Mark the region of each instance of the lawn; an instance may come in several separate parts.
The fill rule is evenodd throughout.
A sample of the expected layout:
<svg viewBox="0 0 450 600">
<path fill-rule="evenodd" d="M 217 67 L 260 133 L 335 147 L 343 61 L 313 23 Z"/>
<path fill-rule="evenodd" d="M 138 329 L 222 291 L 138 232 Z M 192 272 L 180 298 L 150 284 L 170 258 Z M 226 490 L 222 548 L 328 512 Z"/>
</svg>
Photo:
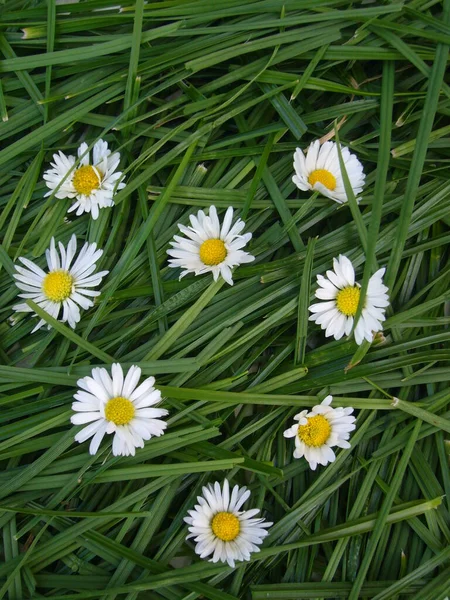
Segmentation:
<svg viewBox="0 0 450 600">
<path fill-rule="evenodd" d="M 49 0 L 0 0 L 0 504 L 0 599 L 215 600 L 310 599 L 443 600 L 450 595 L 449 445 L 450 233 L 450 81 L 446 77 L 450 38 L 450 0 L 245 0 L 122 0 L 89 0 L 71 3 Z M 242 510 L 257 509 L 270 526 L 248 558 L 231 564 L 215 554 L 201 558 L 184 520 L 208 485 L 227 480 L 252 492 Z M 192 214 L 212 224 L 215 206 L 219 220 L 245 221 L 236 267 L 215 272 L 225 242 L 199 251 L 208 272 L 183 276 L 169 262 L 174 236 L 186 237 Z M 355 426 L 325 465 L 293 453 L 311 435 L 311 412 L 292 429 L 294 440 L 284 435 L 300 411 L 310 411 L 331 394 L 334 415 L 356 416 Z M 321 276 L 332 280 L 343 255 L 352 262 L 359 288 L 355 283 L 341 336 L 310 319 Z M 57 265 L 55 278 L 42 280 L 46 251 L 55 241 L 68 249 L 74 238 L 95 254 L 97 278 L 83 282 L 100 293 L 53 313 L 74 290 L 75 273 Z M 91 441 L 82 438 L 80 403 L 108 389 L 88 378 L 98 366 L 120 377 L 118 362 L 129 379 L 111 392 L 102 418 L 117 429 Z M 147 381 L 161 420 L 140 448 L 118 435 L 137 414 L 130 397 L 134 385 Z M 309 178 L 303 190 L 294 181 L 293 155 L 301 162 L 314 139 L 335 147 L 334 176 L 317 163 L 318 186 Z M 363 323 L 377 272 L 390 296 L 378 332 L 358 341 L 357 323 Z M 67 211 L 78 201 L 63 191 L 71 184 L 81 196 L 99 189 L 119 173 L 105 193 L 113 206 Z M 110 174 L 87 163 L 100 139 L 121 157 Z M 220 538 L 229 549 L 245 525 L 223 507 Z M 75 157 L 63 180 L 49 188 L 48 174 L 56 153 Z M 20 284 L 21 257 L 38 265 L 30 275 L 47 305 Z M 364 168 L 365 180 L 359 191 L 346 161 L 349 150 Z M 346 201 L 339 203 L 321 192 L 340 187 Z M 330 428 L 321 408 L 313 421 Z"/>
</svg>

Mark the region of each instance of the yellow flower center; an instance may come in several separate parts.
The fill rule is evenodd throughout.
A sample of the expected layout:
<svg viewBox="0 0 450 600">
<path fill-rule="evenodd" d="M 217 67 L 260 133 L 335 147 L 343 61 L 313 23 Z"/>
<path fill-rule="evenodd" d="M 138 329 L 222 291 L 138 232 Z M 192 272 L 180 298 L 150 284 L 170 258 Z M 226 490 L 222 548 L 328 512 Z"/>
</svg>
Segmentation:
<svg viewBox="0 0 450 600">
<path fill-rule="evenodd" d="M 133 403 L 128 399 L 120 396 L 112 398 L 108 401 L 105 407 L 105 418 L 117 425 L 124 425 L 129 423 L 133 418 L 135 414 L 135 408 Z"/>
<path fill-rule="evenodd" d="M 212 518 L 211 527 L 214 535 L 223 541 L 233 541 L 238 535 L 240 531 L 240 526 L 239 519 L 233 514 L 229 512 L 219 512 Z"/>
<path fill-rule="evenodd" d="M 54 302 L 61 302 L 67 299 L 71 295 L 73 286 L 74 280 L 71 274 L 64 270 L 59 270 L 48 273 L 43 280 L 42 287 L 45 296 L 50 300 Z"/>
<path fill-rule="evenodd" d="M 211 266 L 220 264 L 227 256 L 227 251 L 225 245 L 223 241 L 219 239 L 207 239 L 200 247 L 200 258 L 202 262 L 206 265 Z"/>
<path fill-rule="evenodd" d="M 336 305 L 339 311 L 343 314 L 347 316 L 354 316 L 356 313 L 360 297 L 360 287 L 353 287 L 349 286 L 339 291 L 336 297 Z"/>
<path fill-rule="evenodd" d="M 100 187 L 101 179 L 99 172 L 96 168 L 90 165 L 84 165 L 77 169 L 74 174 L 73 179 L 73 184 L 76 191 L 81 194 L 89 196 L 92 192 Z"/>
<path fill-rule="evenodd" d="M 336 188 L 336 179 L 330 171 L 322 169 L 318 169 L 311 172 L 308 178 L 308 181 L 312 187 L 318 182 L 325 186 L 328 189 L 332 191 Z"/>
<path fill-rule="evenodd" d="M 319 414 L 308 418 L 306 425 L 300 425 L 298 428 L 298 437 L 308 446 L 321 447 L 329 437 L 331 432 L 331 427 L 328 421 L 324 416 Z"/>
</svg>

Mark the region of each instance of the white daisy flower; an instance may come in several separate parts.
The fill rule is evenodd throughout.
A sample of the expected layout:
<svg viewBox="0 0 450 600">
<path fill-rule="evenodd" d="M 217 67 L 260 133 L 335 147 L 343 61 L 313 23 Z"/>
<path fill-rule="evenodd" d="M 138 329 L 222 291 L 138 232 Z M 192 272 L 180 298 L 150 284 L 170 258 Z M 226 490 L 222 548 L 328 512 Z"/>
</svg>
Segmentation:
<svg viewBox="0 0 450 600">
<path fill-rule="evenodd" d="M 113 197 L 116 191 L 125 187 L 125 183 L 121 182 L 122 172 L 116 171 L 120 161 L 120 153 L 111 154 L 107 142 L 100 139 L 95 144 L 92 151 L 92 163 L 91 161 L 87 143 L 82 143 L 78 149 L 79 165 L 74 169 L 76 158 L 71 155 L 67 156 L 61 151 L 53 156 L 52 168 L 46 171 L 43 176 L 47 186 L 50 190 L 45 196 L 51 195 L 56 187 L 60 187 L 55 193 L 57 199 L 72 198 L 77 199 L 67 212 L 76 211 L 76 216 L 91 212 L 93 220 L 97 219 L 101 208 L 110 207 L 114 205 Z"/>
<path fill-rule="evenodd" d="M 175 235 L 174 241 L 170 244 L 174 247 L 166 252 L 173 258 L 169 261 L 169 266 L 174 268 L 179 267 L 183 269 L 180 278 L 189 273 L 200 274 L 211 272 L 216 282 L 220 274 L 226 282 L 233 286 L 232 273 L 232 268 L 241 264 L 252 262 L 255 257 L 242 250 L 252 237 L 251 233 L 241 234 L 246 224 L 239 218 L 232 227 L 233 215 L 233 207 L 228 207 L 221 227 L 215 206 L 211 206 L 207 217 L 202 209 L 196 215 L 190 215 L 191 226 L 178 225 L 181 232 L 186 235 L 188 239 Z"/>
<path fill-rule="evenodd" d="M 148 377 L 138 386 L 142 370 L 137 366 L 131 366 L 125 378 L 121 365 L 115 362 L 111 369 L 112 378 L 105 368 L 93 368 L 92 377 L 88 376 L 78 380 L 77 384 L 80 388 L 74 396 L 76 401 L 71 405 L 76 414 L 71 417 L 72 424 L 77 425 L 89 424 L 75 435 L 75 441 L 81 443 L 92 437 L 89 449 L 90 455 L 95 455 L 105 434 L 113 434 L 112 453 L 116 456 L 135 455 L 135 449 L 144 447 L 144 440 L 150 440 L 152 436 L 162 436 L 168 424 L 159 418 L 168 414 L 168 410 L 152 407 L 161 401 L 161 392 L 154 388 L 155 377 Z"/>
<path fill-rule="evenodd" d="M 205 558 L 212 554 L 211 562 L 227 562 L 231 568 L 235 568 L 235 561 L 248 561 L 252 552 L 260 552 L 259 546 L 269 532 L 265 530 L 273 524 L 262 518 L 252 518 L 261 511 L 257 509 L 241 511 L 241 507 L 250 496 L 250 491 L 245 487 L 234 486 L 230 497 L 229 481 L 225 479 L 221 488 L 219 481 L 202 488 L 203 496 L 197 496 L 198 503 L 184 520 L 189 526 L 189 534 L 186 539 L 193 538 L 196 543 L 195 551 L 201 558 Z"/>
<path fill-rule="evenodd" d="M 351 445 L 348 441 L 350 434 L 356 427 L 354 423 L 356 419 L 351 415 L 354 409 L 349 407 L 345 408 L 340 407 L 335 409 L 330 406 L 333 399 L 330 394 L 318 405 L 314 406 L 310 413 L 305 409 L 293 418 L 298 422 L 284 432 L 284 438 L 295 438 L 295 449 L 293 454 L 294 458 L 305 458 L 309 463 L 311 469 L 315 470 L 318 464 L 325 466 L 336 459 L 332 446 L 349 449 Z"/>
<path fill-rule="evenodd" d="M 77 247 L 77 239 L 73 234 L 66 249 L 63 244 L 59 241 L 59 254 L 53 237 L 51 241 L 50 248 L 46 250 L 46 257 L 48 268 L 48 274 L 32 261 L 22 257 L 18 258 L 26 268 L 15 264 L 16 273 L 14 276 L 17 287 L 25 293 L 19 294 L 21 298 L 31 299 L 50 315 L 54 318 L 68 323 L 73 329 L 80 320 L 80 308 L 87 309 L 93 306 L 94 302 L 91 298 L 98 296 L 101 292 L 91 289 L 98 286 L 109 271 L 103 271 L 95 273 L 96 263 L 103 254 L 103 250 L 98 250 L 95 243 L 90 244 L 86 242 L 72 265 Z M 32 309 L 25 303 L 21 303 L 12 307 L 17 312 L 32 312 L 36 316 Z M 44 325 L 45 321 L 41 319 L 31 333 L 36 331 Z M 62 308 L 62 317 L 59 316 Z"/>
<path fill-rule="evenodd" d="M 294 165 L 295 174 L 291 180 L 301 191 L 314 190 L 331 199 L 341 204 L 348 200 L 340 167 L 336 143 L 327 141 L 321 147 L 319 139 L 315 141 L 309 146 L 306 157 L 301 149 L 297 148 L 294 154 Z M 365 179 L 362 165 L 353 153 L 352 155 L 347 147 L 341 147 L 341 152 L 347 174 L 355 196 L 361 193 Z"/>
<path fill-rule="evenodd" d="M 318 274 L 317 279 L 319 286 L 314 296 L 323 301 L 308 307 L 312 314 L 309 319 L 320 325 L 325 332 L 326 337 L 333 336 L 338 341 L 344 334 L 348 336 L 351 332 L 360 297 L 360 284 L 355 282 L 355 272 L 351 261 L 345 256 L 339 255 L 338 259 L 333 259 L 334 271 L 326 271 L 327 278 Z M 382 323 L 385 319 L 385 309 L 389 304 L 388 289 L 383 283 L 382 278 L 385 272 L 384 268 L 377 271 L 369 280 L 364 306 L 354 331 L 355 341 L 359 346 L 365 338 L 368 342 L 373 342 L 373 334 L 382 330 Z"/>
</svg>

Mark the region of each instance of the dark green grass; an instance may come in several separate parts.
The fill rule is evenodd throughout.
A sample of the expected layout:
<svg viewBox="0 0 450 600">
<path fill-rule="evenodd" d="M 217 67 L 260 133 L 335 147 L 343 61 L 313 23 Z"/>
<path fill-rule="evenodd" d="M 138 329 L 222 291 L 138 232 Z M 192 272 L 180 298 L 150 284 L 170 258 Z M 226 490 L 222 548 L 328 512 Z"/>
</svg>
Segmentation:
<svg viewBox="0 0 450 600">
<path fill-rule="evenodd" d="M 0 571 L 0 599 L 57 598 L 208 600 L 320 598 L 443 600 L 449 593 L 449 540 L 448 401 L 449 362 L 450 86 L 445 82 L 450 38 L 450 3 L 433 0 L 365 3 L 336 0 L 182 0 L 122 2 L 121 13 L 105 0 L 61 6 L 41 1 L 5 0 L 0 3 L 0 203 L 0 408 L 0 520 L 3 531 Z M 106 440 L 95 458 L 88 455 L 88 444 L 74 444 L 70 405 L 78 378 L 114 361 L 140 365 L 145 375 L 155 375 L 170 413 L 167 434 L 146 444 L 133 458 L 113 458 Z M 84 313 L 75 332 L 59 322 L 30 336 L 35 321 L 25 315 L 12 327 L 8 321 L 18 292 L 12 281 L 13 263 L 23 254 L 40 262 L 52 236 L 66 243 L 73 233 L 104 248 L 101 268 L 110 270 L 95 308 Z M 236 568 L 199 561 L 182 520 L 205 483 L 226 477 L 253 490 L 252 501 L 274 524 L 261 552 Z M 331 341 L 307 319 L 317 274 L 326 271 L 340 252 L 352 258 L 364 290 L 375 269 L 386 265 L 391 302 L 383 337 L 358 348 L 352 340 Z M 235 271 L 235 285 L 213 284 L 209 276 L 179 280 L 167 266 L 166 250 L 179 222 L 186 223 L 189 213 L 213 204 L 222 212 L 230 205 L 246 220 L 256 261 Z M 116 195 L 116 207 L 101 211 L 98 221 L 66 215 L 69 201 L 46 198 L 42 174 L 55 150 L 73 153 L 83 139 L 92 145 L 100 136 L 121 153 L 127 186 Z M 341 207 L 329 200 L 298 191 L 291 181 L 293 150 L 332 132 L 363 161 L 368 180 L 361 202 Z M 328 392 L 336 396 L 335 405 L 355 407 L 358 419 L 350 451 L 340 451 L 335 463 L 311 473 L 305 461 L 292 459 L 292 441 L 281 436 L 295 413 L 316 403 Z"/>
</svg>

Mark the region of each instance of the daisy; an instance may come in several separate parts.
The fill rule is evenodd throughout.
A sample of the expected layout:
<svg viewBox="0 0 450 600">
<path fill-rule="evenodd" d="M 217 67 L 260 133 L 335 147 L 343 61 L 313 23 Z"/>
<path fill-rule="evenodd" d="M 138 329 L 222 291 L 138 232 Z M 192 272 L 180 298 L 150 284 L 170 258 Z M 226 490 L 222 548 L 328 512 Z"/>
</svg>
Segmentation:
<svg viewBox="0 0 450 600">
<path fill-rule="evenodd" d="M 341 204 L 348 201 L 340 167 L 337 147 L 336 143 L 327 141 L 321 146 L 320 141 L 316 140 L 309 146 L 306 157 L 301 149 L 297 148 L 294 154 L 294 165 L 295 174 L 291 180 L 301 191 L 314 190 L 331 199 Z M 347 147 L 341 147 L 341 152 L 347 174 L 355 196 L 361 193 L 364 184 L 365 176 L 362 165 L 353 153 L 352 155 Z"/>
<path fill-rule="evenodd" d="M 146 378 L 137 388 L 141 375 L 141 369 L 137 366 L 131 366 L 125 377 L 121 365 L 115 362 L 111 369 L 111 378 L 106 368 L 93 368 L 92 377 L 88 376 L 78 380 L 77 384 L 80 388 L 74 396 L 76 401 L 71 405 L 76 414 L 71 417 L 72 424 L 77 425 L 89 424 L 75 435 L 75 441 L 81 443 L 92 437 L 89 449 L 90 455 L 95 455 L 105 434 L 114 433 L 112 452 L 114 456 L 122 456 L 135 455 L 135 447 L 144 448 L 144 440 L 149 440 L 153 436 L 162 436 L 168 424 L 159 418 L 168 414 L 168 410 L 152 407 L 161 401 L 161 392 L 154 388 L 155 377 Z"/>
<path fill-rule="evenodd" d="M 203 496 L 197 496 L 198 503 L 184 520 L 189 526 L 189 534 L 186 539 L 194 537 L 196 544 L 195 551 L 201 558 L 205 558 L 212 554 L 211 562 L 227 562 L 230 567 L 235 568 L 235 561 L 245 561 L 250 559 L 251 552 L 260 552 L 259 546 L 268 534 L 267 528 L 271 526 L 272 522 L 267 522 L 262 518 L 252 518 L 261 511 L 255 509 L 240 511 L 241 507 L 250 496 L 250 491 L 245 487 L 235 485 L 230 495 L 229 483 L 225 478 L 222 489 L 218 481 L 202 488 Z"/>
<path fill-rule="evenodd" d="M 110 207 L 114 205 L 113 197 L 116 191 L 126 186 L 121 181 L 123 172 L 116 171 L 120 161 L 120 156 L 118 152 L 111 154 L 107 142 L 100 139 L 95 143 L 92 153 L 92 164 L 87 143 L 82 143 L 78 149 L 79 164 L 75 169 L 76 158 L 71 155 L 67 156 L 61 151 L 53 156 L 52 168 L 47 170 L 43 176 L 47 186 L 50 190 L 45 196 L 50 196 L 57 187 L 55 195 L 57 199 L 71 198 L 76 200 L 69 209 L 68 213 L 76 210 L 76 216 L 91 212 L 94 221 L 98 218 L 100 208 Z"/>
<path fill-rule="evenodd" d="M 86 242 L 72 265 L 77 247 L 77 239 L 73 234 L 66 249 L 63 244 L 59 241 L 59 254 L 53 237 L 51 241 L 50 248 L 46 250 L 46 257 L 48 268 L 48 274 L 33 262 L 23 257 L 18 258 L 26 268 L 15 264 L 16 273 L 14 276 L 17 287 L 25 293 L 19 294 L 21 298 L 31 299 L 50 315 L 54 318 L 58 319 L 62 308 L 62 316 L 59 320 L 63 322 L 68 322 L 73 329 L 80 320 L 80 308 L 87 309 L 93 306 L 94 302 L 91 298 L 98 296 L 101 292 L 90 289 L 98 286 L 109 271 L 103 271 L 95 273 L 96 263 L 103 254 L 103 250 L 98 250 L 95 243 L 90 244 Z M 34 312 L 25 302 L 12 307 L 17 312 Z M 45 321 L 41 319 L 31 333 L 36 331 L 44 325 Z"/>
<path fill-rule="evenodd" d="M 316 298 L 323 301 L 310 306 L 309 310 L 313 313 L 309 319 L 320 325 L 325 332 L 326 337 L 333 336 L 338 341 L 344 334 L 348 336 L 351 332 L 360 297 L 360 285 L 355 282 L 355 272 L 351 262 L 346 256 L 340 255 L 337 259 L 333 259 L 334 271 L 326 271 L 327 278 L 318 274 L 317 281 L 319 286 L 315 294 Z M 385 319 L 385 308 L 390 304 L 387 293 L 388 289 L 383 283 L 384 268 L 380 269 L 370 278 L 362 311 L 354 331 L 355 341 L 359 346 L 365 338 L 368 342 L 373 342 L 373 334 L 382 330 L 382 323 Z"/>
<path fill-rule="evenodd" d="M 335 409 L 330 406 L 333 399 L 330 394 L 318 405 L 314 406 L 310 412 L 304 410 L 294 417 L 295 424 L 284 432 L 284 438 L 295 438 L 295 449 L 293 455 L 295 459 L 305 457 L 309 464 L 311 469 L 315 470 L 318 464 L 325 466 L 336 459 L 332 447 L 335 446 L 348 449 L 352 446 L 348 441 L 350 434 L 355 428 L 355 417 L 350 416 L 353 412 L 353 408 L 344 408 L 340 407 Z"/>
<path fill-rule="evenodd" d="M 190 215 L 191 226 L 178 225 L 181 232 L 186 235 L 188 239 L 175 235 L 174 240 L 171 244 L 173 248 L 166 251 L 172 258 L 169 262 L 169 266 L 173 268 L 180 267 L 184 269 L 181 273 L 180 278 L 189 273 L 200 274 L 212 272 L 215 282 L 220 274 L 226 282 L 233 286 L 232 273 L 232 268 L 241 264 L 252 262 L 255 257 L 242 250 L 252 237 L 251 233 L 241 234 L 246 224 L 239 218 L 232 227 L 233 213 L 233 207 L 228 207 L 221 227 L 215 206 L 211 206 L 207 217 L 202 209 L 196 215 Z"/>
</svg>

